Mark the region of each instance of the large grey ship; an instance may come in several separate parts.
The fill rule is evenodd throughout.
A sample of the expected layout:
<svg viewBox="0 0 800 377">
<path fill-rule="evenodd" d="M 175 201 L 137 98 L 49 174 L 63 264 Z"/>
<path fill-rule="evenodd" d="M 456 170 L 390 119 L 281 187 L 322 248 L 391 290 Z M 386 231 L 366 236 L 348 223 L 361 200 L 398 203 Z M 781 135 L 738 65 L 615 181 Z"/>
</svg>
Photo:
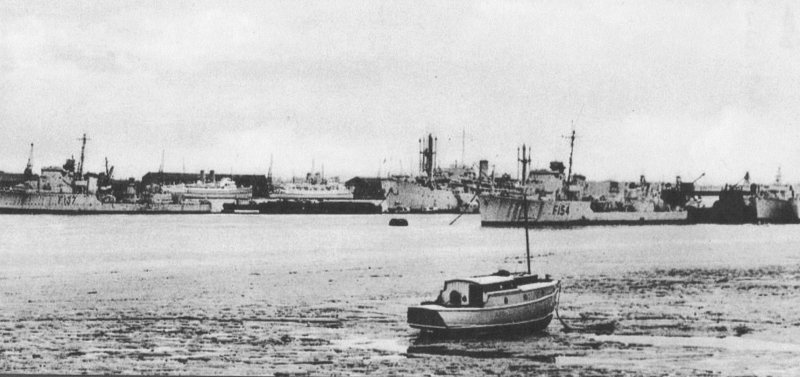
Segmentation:
<svg viewBox="0 0 800 377">
<path fill-rule="evenodd" d="M 75 159 L 69 158 L 63 166 L 42 167 L 40 176 L 32 175 L 31 157 L 25 170 L 25 181 L 15 186 L 0 192 L 0 213 L 37 214 L 195 214 L 210 213 L 212 207 L 207 201 L 185 200 L 181 197 L 164 193 L 146 193 L 139 198 L 134 191 L 126 198 L 119 200 L 111 193 L 110 184 L 113 168 L 101 174 L 83 173 L 86 135 L 83 135 L 80 163 L 76 166 Z"/>
<path fill-rule="evenodd" d="M 550 170 L 535 170 L 528 174 L 527 169 L 530 159 L 523 146 L 521 158 L 517 158 L 522 165 L 522 179 L 516 188 L 497 190 L 480 195 L 481 222 L 483 226 L 523 226 L 526 213 L 529 227 L 603 225 L 680 224 L 687 222 L 687 212 L 680 206 L 671 206 L 663 200 L 662 194 L 666 191 L 679 189 L 681 185 L 679 181 L 676 186 L 648 183 L 642 176 L 638 183 L 619 184 L 619 182 L 586 182 L 585 177 L 578 175 L 572 175 L 572 150 L 570 154 L 569 172 L 564 176 L 565 166 L 557 161 L 551 162 Z M 571 147 L 575 144 L 573 131 Z"/>
<path fill-rule="evenodd" d="M 425 143 L 420 139 L 420 171 L 424 174 L 415 178 L 404 176 L 395 176 L 381 182 L 382 189 L 385 193 L 386 206 L 389 212 L 425 212 L 429 213 L 446 212 L 458 212 L 461 206 L 461 202 L 445 180 L 437 174 L 436 159 L 436 139 L 429 134 Z"/>
</svg>

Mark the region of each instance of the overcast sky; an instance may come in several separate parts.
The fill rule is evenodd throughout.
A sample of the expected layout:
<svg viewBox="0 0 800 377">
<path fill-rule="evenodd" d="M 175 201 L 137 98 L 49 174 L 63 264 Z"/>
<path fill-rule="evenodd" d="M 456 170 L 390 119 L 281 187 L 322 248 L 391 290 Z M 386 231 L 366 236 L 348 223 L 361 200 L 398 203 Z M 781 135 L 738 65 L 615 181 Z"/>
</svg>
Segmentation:
<svg viewBox="0 0 800 377">
<path fill-rule="evenodd" d="M 88 133 L 87 168 L 98 171 L 107 155 L 121 178 L 158 170 L 164 149 L 166 171 L 213 169 L 224 172 L 265 174 L 274 154 L 274 172 L 280 176 L 300 175 L 324 163 L 327 175 L 373 175 L 417 166 L 417 139 L 432 131 L 439 139 L 441 165 L 461 159 L 462 130 L 466 130 L 466 161 L 486 159 L 500 171 L 515 172 L 516 147 L 524 142 L 533 146 L 533 160 L 540 168 L 552 159 L 568 160 L 568 135 L 574 122 L 577 135 L 574 169 L 592 179 L 672 179 L 679 174 L 688 181 L 706 171 L 705 183 L 736 182 L 749 170 L 755 181 L 772 181 L 780 165 L 785 180 L 800 182 L 800 10 L 794 1 L 574 1 L 492 1 L 480 2 L 305 1 L 236 2 L 2 1 L 0 7 L 0 170 L 22 172 L 31 142 L 35 143 L 34 166 L 55 165 L 80 150 L 79 136 Z"/>
</svg>

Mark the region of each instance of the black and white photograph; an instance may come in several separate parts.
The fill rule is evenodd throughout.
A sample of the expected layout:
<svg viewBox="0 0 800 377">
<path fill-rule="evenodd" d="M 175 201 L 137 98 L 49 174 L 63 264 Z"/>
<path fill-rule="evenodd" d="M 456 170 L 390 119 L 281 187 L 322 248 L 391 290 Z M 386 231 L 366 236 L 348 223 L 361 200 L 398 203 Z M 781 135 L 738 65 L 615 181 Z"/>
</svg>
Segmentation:
<svg viewBox="0 0 800 377">
<path fill-rule="evenodd" d="M 361 0 L 173 1 L 117 0 L 0 0 L 0 375 L 439 376 L 799 376 L 800 367 L 800 3 L 786 0 L 624 0 L 374 1 Z"/>
</svg>

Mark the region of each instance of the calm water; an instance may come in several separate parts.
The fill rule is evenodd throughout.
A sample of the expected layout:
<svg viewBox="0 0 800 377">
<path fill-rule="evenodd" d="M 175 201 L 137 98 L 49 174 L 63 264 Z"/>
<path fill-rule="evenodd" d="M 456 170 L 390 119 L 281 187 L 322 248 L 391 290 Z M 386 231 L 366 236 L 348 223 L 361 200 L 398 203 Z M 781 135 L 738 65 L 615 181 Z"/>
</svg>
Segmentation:
<svg viewBox="0 0 800 377">
<path fill-rule="evenodd" d="M 387 227 L 389 216 L 297 216 L 209 215 L 201 216 L 0 216 L 0 330 L 3 334 L 0 355 L 0 372 L 269 374 L 276 373 L 410 375 L 433 373 L 469 375 L 546 373 L 550 374 L 715 375 L 795 375 L 800 373 L 800 316 L 795 307 L 800 300 L 800 226 L 685 226 L 597 227 L 530 231 L 534 272 L 563 278 L 562 316 L 579 331 L 566 333 L 554 320 L 547 333 L 490 339 L 424 339 L 405 325 L 405 307 L 435 297 L 445 278 L 489 273 L 497 270 L 524 271 L 524 232 L 519 229 L 480 228 L 478 216 L 464 216 L 451 227 L 452 215 L 408 216 L 410 227 Z M 615 323 L 612 335 L 591 331 L 593 324 Z"/>
</svg>

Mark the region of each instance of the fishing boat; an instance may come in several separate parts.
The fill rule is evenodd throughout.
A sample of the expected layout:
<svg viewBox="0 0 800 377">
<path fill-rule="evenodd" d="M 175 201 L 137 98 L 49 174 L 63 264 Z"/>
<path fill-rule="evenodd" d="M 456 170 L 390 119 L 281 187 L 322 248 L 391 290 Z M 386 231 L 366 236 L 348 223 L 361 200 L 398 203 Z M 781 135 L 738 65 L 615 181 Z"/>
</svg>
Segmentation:
<svg viewBox="0 0 800 377">
<path fill-rule="evenodd" d="M 481 331 L 485 330 L 493 331 L 517 328 L 533 331 L 539 331 L 547 328 L 552 319 L 557 306 L 561 283 L 547 275 L 543 278 L 531 274 L 528 229 L 526 225 L 525 230 L 526 241 L 527 273 L 514 274 L 502 270 L 496 273 L 488 275 L 447 280 L 435 301 L 425 302 L 408 308 L 407 320 L 410 327 L 436 333 L 455 333 L 473 330 Z M 523 161 L 529 162 L 523 152 Z M 527 210 L 524 216 L 527 222 Z"/>
</svg>

